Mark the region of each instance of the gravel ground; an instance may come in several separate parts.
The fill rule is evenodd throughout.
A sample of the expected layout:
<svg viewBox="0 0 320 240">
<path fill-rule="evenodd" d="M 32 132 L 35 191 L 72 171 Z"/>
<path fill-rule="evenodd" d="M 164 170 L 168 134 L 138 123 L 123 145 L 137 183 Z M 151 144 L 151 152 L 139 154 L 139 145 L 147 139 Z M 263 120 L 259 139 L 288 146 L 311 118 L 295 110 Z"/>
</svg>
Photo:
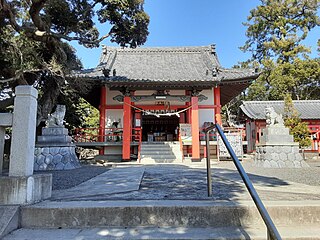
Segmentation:
<svg viewBox="0 0 320 240">
<path fill-rule="evenodd" d="M 139 190 L 127 193 L 111 194 L 104 196 L 97 196 L 97 200 L 113 200 L 120 199 L 124 200 L 149 199 L 210 199 L 207 197 L 206 178 L 206 168 L 191 168 L 187 166 L 179 165 L 146 165 L 144 175 Z M 249 160 L 241 162 L 253 183 L 262 186 L 288 186 L 292 182 L 305 184 L 313 186 L 320 186 L 320 161 L 308 162 L 310 168 L 288 169 L 283 169 L 261 168 L 253 166 L 253 162 Z M 248 198 L 246 191 L 238 173 L 232 161 L 221 161 L 212 165 L 213 183 L 213 196 L 211 199 L 222 200 L 235 200 L 241 198 Z M 78 169 L 63 171 L 46 171 L 53 174 L 53 190 L 59 190 L 73 187 L 98 175 L 110 169 L 110 167 L 103 167 L 91 165 L 85 165 Z M 263 199 L 275 199 L 298 200 L 305 199 L 316 200 L 320 199 L 320 195 L 305 195 L 290 193 L 276 194 L 272 194 L 268 191 L 261 191 L 259 193 Z"/>
<path fill-rule="evenodd" d="M 53 181 L 52 186 L 52 190 L 58 190 L 71 188 L 80 184 L 92 178 L 109 170 L 110 168 L 111 167 L 100 166 L 88 165 L 84 165 L 79 168 L 70 170 L 44 171 L 38 171 L 34 174 L 51 173 L 52 175 L 52 179 Z"/>
<path fill-rule="evenodd" d="M 141 182 L 139 190 L 127 192 L 84 197 L 80 200 L 170 200 L 226 200 L 230 201 L 247 200 L 251 199 L 239 174 L 235 169 L 233 162 L 227 161 L 212 164 L 212 171 L 213 193 L 212 197 L 207 197 L 207 189 L 206 168 L 194 168 L 182 165 L 145 165 L 144 175 Z M 311 168 L 295 169 L 268 169 L 253 167 L 251 162 L 244 162 L 242 163 L 247 171 L 249 177 L 257 189 L 262 200 L 283 200 L 287 201 L 302 200 L 320 200 L 320 196 L 319 191 L 314 192 L 306 191 L 300 188 L 300 190 L 290 190 L 291 182 L 300 183 L 317 186 L 320 186 L 320 164 L 314 163 Z M 290 187 L 284 189 L 280 187 Z M 296 187 L 293 183 L 292 187 Z"/>
<path fill-rule="evenodd" d="M 307 161 L 309 168 L 284 168 L 280 169 L 270 168 L 265 168 L 257 167 L 253 166 L 253 161 L 243 161 L 242 164 L 247 173 L 251 174 L 251 176 L 259 176 L 272 177 L 286 181 L 294 182 L 314 186 L 320 186 L 320 160 L 316 161 Z M 234 170 L 236 169 L 232 161 L 221 161 L 216 167 L 229 169 Z"/>
</svg>

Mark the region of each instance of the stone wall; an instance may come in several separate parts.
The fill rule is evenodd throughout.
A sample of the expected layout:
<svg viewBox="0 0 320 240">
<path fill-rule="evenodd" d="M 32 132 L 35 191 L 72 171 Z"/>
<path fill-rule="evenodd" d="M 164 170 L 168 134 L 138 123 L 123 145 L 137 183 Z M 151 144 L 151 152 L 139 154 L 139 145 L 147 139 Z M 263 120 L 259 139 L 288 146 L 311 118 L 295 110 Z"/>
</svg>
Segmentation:
<svg viewBox="0 0 320 240">
<path fill-rule="evenodd" d="M 298 143 L 293 143 L 291 144 L 283 145 L 269 144 L 257 145 L 256 150 L 255 162 L 254 163 L 256 166 L 268 168 L 295 168 L 308 167 L 304 160 L 299 152 L 299 147 Z"/>
<path fill-rule="evenodd" d="M 74 169 L 80 167 L 80 164 L 77 157 L 75 153 L 75 146 L 54 146 L 52 147 L 36 147 L 35 152 L 34 170 L 65 170 Z"/>
</svg>

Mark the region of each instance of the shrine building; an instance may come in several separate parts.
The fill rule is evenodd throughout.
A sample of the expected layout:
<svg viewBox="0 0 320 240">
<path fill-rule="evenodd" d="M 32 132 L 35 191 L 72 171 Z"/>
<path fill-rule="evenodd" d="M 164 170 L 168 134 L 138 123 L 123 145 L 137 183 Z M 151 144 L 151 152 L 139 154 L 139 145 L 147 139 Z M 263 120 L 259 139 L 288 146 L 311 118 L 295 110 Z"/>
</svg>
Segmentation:
<svg viewBox="0 0 320 240">
<path fill-rule="evenodd" d="M 221 123 L 221 107 L 227 103 L 249 86 L 252 81 L 260 75 L 252 69 L 228 69 L 221 67 L 214 44 L 209 46 L 191 47 L 143 47 L 134 49 L 111 47 L 104 47 L 97 67 L 77 72 L 68 77 L 90 82 L 93 86 L 89 93 L 85 96 L 86 100 L 94 106 L 99 108 L 100 114 L 100 126 L 95 129 L 80 129 L 75 137 L 77 142 L 86 146 L 91 145 L 100 147 L 100 154 L 107 155 L 117 155 L 124 161 L 130 160 L 133 154 L 139 157 L 141 144 L 145 142 L 176 141 L 182 145 L 180 131 L 181 123 L 190 126 L 191 137 L 189 146 L 181 146 L 181 151 L 186 151 L 195 160 L 200 160 L 200 140 L 202 128 L 211 123 Z"/>
</svg>

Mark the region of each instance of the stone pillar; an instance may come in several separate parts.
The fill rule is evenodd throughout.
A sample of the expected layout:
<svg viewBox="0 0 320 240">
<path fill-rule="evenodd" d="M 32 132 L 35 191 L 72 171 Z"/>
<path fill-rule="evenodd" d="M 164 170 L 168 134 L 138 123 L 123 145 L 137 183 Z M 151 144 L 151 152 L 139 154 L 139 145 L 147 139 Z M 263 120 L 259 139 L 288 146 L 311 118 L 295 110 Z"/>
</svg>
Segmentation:
<svg viewBox="0 0 320 240">
<path fill-rule="evenodd" d="M 29 176 L 33 174 L 34 159 L 35 141 L 36 122 L 37 106 L 37 97 L 38 95 L 37 90 L 32 87 L 28 86 L 18 86 L 15 93 L 16 95 L 14 102 L 14 110 L 12 130 L 12 138 L 10 156 L 9 176 Z"/>
<path fill-rule="evenodd" d="M 30 204 L 51 197 L 52 181 L 52 174 L 41 174 L 33 175 L 35 143 L 36 122 L 37 102 L 37 90 L 30 86 L 18 86 L 15 90 L 16 95 L 14 103 L 14 111 L 12 125 L 12 136 L 10 160 L 9 172 L 9 176 L 2 176 L 0 179 L 0 204 Z"/>
<path fill-rule="evenodd" d="M 130 96 L 125 96 L 123 102 L 124 100 L 123 107 L 123 134 L 122 153 L 122 159 L 125 160 L 130 160 L 130 154 L 131 134 L 131 100 Z"/>
<path fill-rule="evenodd" d="M 196 96 L 192 96 L 191 99 L 191 103 L 192 107 L 191 109 L 192 121 L 191 125 L 192 135 L 192 160 L 200 160 L 200 150 L 199 131 L 199 122 L 198 103 L 198 97 Z"/>
</svg>

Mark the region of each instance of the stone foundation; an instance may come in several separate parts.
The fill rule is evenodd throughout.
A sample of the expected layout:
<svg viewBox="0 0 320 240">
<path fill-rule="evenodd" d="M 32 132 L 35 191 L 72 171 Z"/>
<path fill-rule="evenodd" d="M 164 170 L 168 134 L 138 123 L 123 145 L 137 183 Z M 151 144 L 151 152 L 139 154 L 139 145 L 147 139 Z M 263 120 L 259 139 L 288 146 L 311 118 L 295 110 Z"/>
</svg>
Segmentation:
<svg viewBox="0 0 320 240">
<path fill-rule="evenodd" d="M 80 167 L 79 161 L 75 153 L 75 147 L 70 136 L 68 136 L 68 129 L 60 126 L 53 127 L 48 127 L 42 128 L 42 136 L 38 136 L 38 140 L 35 149 L 34 170 L 67 170 L 74 169 Z"/>
<path fill-rule="evenodd" d="M 268 168 L 295 168 L 308 167 L 308 165 L 303 159 L 299 151 L 299 147 L 298 143 L 293 143 L 288 145 L 270 144 L 265 144 L 257 145 L 255 158 L 254 165 L 256 166 Z"/>
<path fill-rule="evenodd" d="M 16 177 L 6 176 L 0 177 L 0 204 L 28 204 L 38 202 L 44 199 L 50 198 L 52 190 L 52 174 L 37 174 L 33 175 L 24 177 Z"/>
<path fill-rule="evenodd" d="M 35 152 L 34 169 L 35 171 L 40 170 L 66 170 L 78 168 L 80 167 L 80 164 L 78 159 L 75 153 L 75 147 L 74 145 L 72 146 L 57 146 L 37 147 L 36 145 Z"/>
</svg>

